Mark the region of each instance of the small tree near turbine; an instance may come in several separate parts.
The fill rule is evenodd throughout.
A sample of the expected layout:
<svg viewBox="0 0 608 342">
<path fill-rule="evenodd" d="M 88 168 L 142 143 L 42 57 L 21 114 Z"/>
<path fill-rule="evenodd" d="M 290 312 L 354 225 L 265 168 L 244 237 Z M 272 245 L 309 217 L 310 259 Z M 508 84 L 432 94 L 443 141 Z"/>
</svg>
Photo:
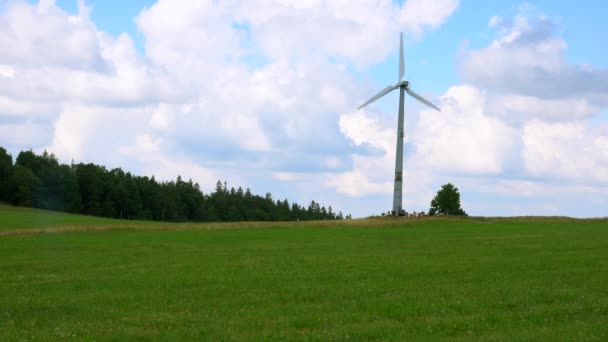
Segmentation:
<svg viewBox="0 0 608 342">
<path fill-rule="evenodd" d="M 429 210 L 429 215 L 444 215 L 467 216 L 466 212 L 461 208 L 460 199 L 460 194 L 458 189 L 453 184 L 450 183 L 443 185 L 431 202 L 431 207 Z"/>
</svg>

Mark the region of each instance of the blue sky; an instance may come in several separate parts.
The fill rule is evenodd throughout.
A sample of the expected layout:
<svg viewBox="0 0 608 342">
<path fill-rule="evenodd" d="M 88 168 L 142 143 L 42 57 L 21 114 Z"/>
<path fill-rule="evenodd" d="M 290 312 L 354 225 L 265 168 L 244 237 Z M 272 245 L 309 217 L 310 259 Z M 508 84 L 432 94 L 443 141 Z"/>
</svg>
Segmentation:
<svg viewBox="0 0 608 342">
<path fill-rule="evenodd" d="M 217 178 L 303 203 L 315 200 L 360 217 L 390 209 L 396 123 L 397 94 L 391 94 L 358 112 L 354 108 L 397 78 L 399 30 L 405 33 L 406 78 L 415 90 L 436 102 L 443 110 L 435 114 L 409 98 L 406 103 L 405 210 L 426 210 L 439 185 L 453 181 L 462 191 L 464 209 L 475 215 L 535 215 L 606 216 L 608 204 L 608 46 L 602 42 L 608 26 L 603 17 L 608 7 L 603 1 L 492 1 L 424 0 L 352 2 L 261 2 L 172 0 L 84 1 L 90 12 L 80 10 L 78 1 L 0 1 L 0 42 L 13 48 L 0 52 L 0 99 L 0 144 L 16 155 L 21 149 L 51 150 L 63 161 L 91 161 L 169 180 L 178 174 L 199 182 L 203 189 L 211 189 Z"/>
</svg>

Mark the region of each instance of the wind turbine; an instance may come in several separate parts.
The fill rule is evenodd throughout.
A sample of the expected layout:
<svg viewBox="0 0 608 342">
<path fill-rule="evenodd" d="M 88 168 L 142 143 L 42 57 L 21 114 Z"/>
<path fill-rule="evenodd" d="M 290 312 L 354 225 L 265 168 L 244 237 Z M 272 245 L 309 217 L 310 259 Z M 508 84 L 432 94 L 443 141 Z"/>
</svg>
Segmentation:
<svg viewBox="0 0 608 342">
<path fill-rule="evenodd" d="M 360 109 L 377 100 L 396 89 L 400 89 L 398 120 L 398 126 L 396 150 L 395 176 L 394 180 L 393 215 L 399 215 L 402 211 L 402 207 L 403 151 L 404 125 L 404 93 L 406 93 L 414 98 L 440 112 L 440 109 L 424 98 L 410 89 L 410 85 L 408 81 L 403 81 L 404 69 L 403 40 L 403 35 L 401 32 L 400 37 L 400 48 L 399 75 L 398 82 L 394 85 L 388 86 L 357 108 Z"/>
</svg>

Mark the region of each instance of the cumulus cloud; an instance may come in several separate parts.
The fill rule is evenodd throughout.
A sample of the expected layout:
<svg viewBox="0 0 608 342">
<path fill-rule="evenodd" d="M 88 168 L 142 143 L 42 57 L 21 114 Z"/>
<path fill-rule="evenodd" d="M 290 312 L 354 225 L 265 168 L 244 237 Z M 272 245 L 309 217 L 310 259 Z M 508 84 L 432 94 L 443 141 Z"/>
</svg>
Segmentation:
<svg viewBox="0 0 608 342">
<path fill-rule="evenodd" d="M 336 189 L 340 193 L 356 197 L 361 197 L 365 195 L 384 193 L 391 189 L 393 184 L 387 181 L 381 182 L 376 182 L 370 181 L 367 174 L 357 168 L 361 164 L 368 165 L 367 160 L 362 163 L 355 162 L 355 170 L 343 173 L 337 176 L 329 176 L 326 182 L 327 185 Z M 360 158 L 356 156 L 353 158 L 357 159 Z"/>
<path fill-rule="evenodd" d="M 54 1 L 42 1 L 33 6 L 23 2 L 12 2 L 7 5 L 8 9 L 0 18 L 0 45 L 4 47 L 0 52 L 0 59 L 3 63 L 43 67 L 58 66 L 73 69 L 94 69 L 103 68 L 103 61 L 96 31 L 85 10 L 75 15 L 69 15 L 54 5 Z"/>
<path fill-rule="evenodd" d="M 483 93 L 477 88 L 470 86 L 456 86 L 449 89 L 441 98 L 442 108 L 441 112 L 426 110 L 422 112 L 416 128 L 416 153 L 415 158 L 432 168 L 440 168 L 458 172 L 462 172 L 474 174 L 497 174 L 503 171 L 503 165 L 507 154 L 512 152 L 513 142 L 517 137 L 515 132 L 512 128 L 495 118 L 488 116 L 484 109 L 486 99 Z"/>
<path fill-rule="evenodd" d="M 442 24 L 457 8 L 459 4 L 459 0 L 428 1 L 422 0 L 408 0 L 400 11 L 399 22 L 413 32 L 420 34 L 425 27 L 436 28 Z"/>
<path fill-rule="evenodd" d="M 57 7 L 52 0 L 33 5 L 23 2 L 10 2 L 0 15 L 0 45 L 7 48 L 0 49 L 0 79 L 10 79 L 0 83 L 0 95 L 9 99 L 4 102 L 26 102 L 34 105 L 55 103 L 74 102 L 102 105 L 128 106 L 153 102 L 162 99 L 170 99 L 179 97 L 171 77 L 162 70 L 138 56 L 130 37 L 124 34 L 117 37 L 113 37 L 97 29 L 89 16 L 89 10 L 81 0 L 78 14 L 69 14 Z"/>
<path fill-rule="evenodd" d="M 401 30 L 420 33 L 427 29 L 438 28 L 458 7 L 458 0 L 438 0 L 430 1 L 408 0 L 401 6 L 390 0 L 374 1 L 303 1 L 265 0 L 216 2 L 211 0 L 197 1 L 186 0 L 168 1 L 162 0 L 143 12 L 137 19 L 138 26 L 146 37 L 148 54 L 158 63 L 183 70 L 205 70 L 218 63 L 230 63 L 251 55 L 260 55 L 271 61 L 279 60 L 301 63 L 316 59 L 325 61 L 329 57 L 346 60 L 360 67 L 382 61 L 392 49 L 395 33 Z"/>
<path fill-rule="evenodd" d="M 583 183 L 596 182 L 606 182 L 607 169 L 605 141 L 607 137 L 606 129 L 596 129 L 585 121 L 598 115 L 608 104 L 608 70 L 591 66 L 568 63 L 564 55 L 568 44 L 558 36 L 558 27 L 552 19 L 542 16 L 517 15 L 513 18 L 493 17 L 489 25 L 497 31 L 497 37 L 488 47 L 470 51 L 463 60 L 462 69 L 463 79 L 486 91 L 487 100 L 484 110 L 491 116 L 498 118 L 516 128 L 521 150 L 522 169 L 519 175 L 541 178 L 554 178 Z"/>
<path fill-rule="evenodd" d="M 173 153 L 169 155 L 163 152 L 163 147 L 164 142 L 162 138 L 156 138 L 150 134 L 140 134 L 135 137 L 135 143 L 118 147 L 118 150 L 122 155 L 136 159 L 143 167 L 161 180 L 173 180 L 178 174 L 185 180 L 192 179 L 199 183 L 201 187 L 204 191 L 209 191 L 213 188 L 214 182 L 219 179 L 219 175 L 210 169 L 204 168 L 178 153 Z"/>
<path fill-rule="evenodd" d="M 111 167 L 121 165 L 121 159 L 117 152 L 122 145 L 136 144 L 136 136 L 147 129 L 148 114 L 153 108 L 124 108 L 117 110 L 112 107 L 96 106 L 77 104 L 65 104 L 53 124 L 52 131 L 52 139 L 46 147 L 64 161 L 72 159 L 83 161 L 91 161 L 106 164 Z"/>
<path fill-rule="evenodd" d="M 351 155 L 353 162 L 353 170 L 327 176 L 326 184 L 341 193 L 357 197 L 372 194 L 388 193 L 391 189 L 393 184 L 385 180 L 390 179 L 391 159 L 394 163 L 394 149 L 395 135 L 392 129 L 385 127 L 370 113 L 363 110 L 351 112 L 341 115 L 339 123 L 341 132 L 356 146 L 367 145 L 380 151 L 382 155 L 378 156 L 370 155 L 363 155 L 355 153 Z"/>
<path fill-rule="evenodd" d="M 598 112 L 599 109 L 608 105 L 608 70 L 587 65 L 577 65 L 568 63 L 564 55 L 568 44 L 557 35 L 557 25 L 550 18 L 542 16 L 533 18 L 519 15 L 511 19 L 495 17 L 490 20 L 490 26 L 496 30 L 497 37 L 488 47 L 469 51 L 465 55 L 460 71 L 465 81 L 505 97 L 503 102 L 515 102 L 511 107 L 504 110 L 508 113 L 512 111 L 516 114 L 522 111 L 521 105 L 530 105 L 529 113 L 540 118 L 559 119 L 571 119 L 573 115 L 588 117 Z"/>
<path fill-rule="evenodd" d="M 581 120 L 590 118 L 597 114 L 601 107 L 593 104 L 589 99 L 584 97 L 576 98 L 568 98 L 552 99 L 520 94 L 507 94 L 490 92 L 485 95 L 489 98 L 486 104 L 487 112 L 494 116 L 500 117 L 502 120 L 513 123 L 520 123 L 532 118 L 541 118 L 547 121 Z"/>
<path fill-rule="evenodd" d="M 591 129 L 581 122 L 561 123 L 548 123 L 535 120 L 526 124 L 523 131 L 523 139 L 524 145 L 523 156 L 527 170 L 532 176 L 552 177 L 588 183 L 596 182 L 600 184 L 608 184 L 608 125 L 602 129 Z"/>
<path fill-rule="evenodd" d="M 38 122 L 35 120 L 27 120 L 15 122 L 0 120 L 0 135 L 2 138 L 2 146 L 9 150 L 20 149 L 31 149 L 46 144 L 52 136 L 45 123 Z"/>
</svg>

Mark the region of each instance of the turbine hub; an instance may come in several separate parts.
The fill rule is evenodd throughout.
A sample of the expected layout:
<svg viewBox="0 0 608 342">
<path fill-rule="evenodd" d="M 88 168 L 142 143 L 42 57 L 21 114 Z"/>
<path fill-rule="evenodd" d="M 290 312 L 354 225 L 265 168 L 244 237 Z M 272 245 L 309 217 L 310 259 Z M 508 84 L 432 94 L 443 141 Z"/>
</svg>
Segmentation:
<svg viewBox="0 0 608 342">
<path fill-rule="evenodd" d="M 398 87 L 403 87 L 407 88 L 409 86 L 409 82 L 407 81 L 403 81 L 398 84 L 400 86 Z"/>
</svg>

